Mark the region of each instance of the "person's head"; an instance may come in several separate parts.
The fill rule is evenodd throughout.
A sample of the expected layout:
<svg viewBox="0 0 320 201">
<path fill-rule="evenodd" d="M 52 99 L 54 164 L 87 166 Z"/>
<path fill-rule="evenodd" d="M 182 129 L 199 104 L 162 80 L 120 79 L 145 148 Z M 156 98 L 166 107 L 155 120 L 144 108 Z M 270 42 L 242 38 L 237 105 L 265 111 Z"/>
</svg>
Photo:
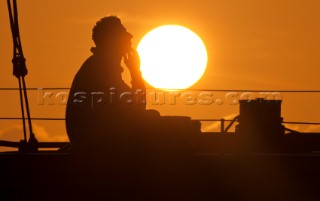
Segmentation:
<svg viewBox="0 0 320 201">
<path fill-rule="evenodd" d="M 109 16 L 101 19 L 97 22 L 92 31 L 92 38 L 97 48 L 103 49 L 105 50 L 112 51 L 115 53 L 123 55 L 131 50 L 131 41 L 132 35 L 126 31 L 125 27 L 122 25 L 121 21 L 118 17 L 114 16 Z"/>
</svg>

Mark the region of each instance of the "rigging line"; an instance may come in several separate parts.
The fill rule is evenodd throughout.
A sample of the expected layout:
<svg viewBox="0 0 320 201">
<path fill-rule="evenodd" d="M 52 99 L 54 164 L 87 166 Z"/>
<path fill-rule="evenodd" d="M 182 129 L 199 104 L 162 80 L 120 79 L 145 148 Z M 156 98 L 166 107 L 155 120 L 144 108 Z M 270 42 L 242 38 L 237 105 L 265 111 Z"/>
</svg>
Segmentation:
<svg viewBox="0 0 320 201">
<path fill-rule="evenodd" d="M 320 125 L 320 122 L 285 122 L 287 121 L 281 123 L 286 124 L 299 124 L 314 125 Z M 192 120 L 205 121 L 218 121 L 216 122 L 223 120 L 221 119 L 194 119 Z M 224 121 L 228 121 L 229 122 L 234 121 L 232 120 L 223 119 Z M 236 116 L 235 118 L 237 118 Z"/>
<path fill-rule="evenodd" d="M 18 19 L 18 12 L 16 0 L 13 0 L 14 17 L 15 23 L 16 38 L 17 42 L 17 47 L 19 55 L 20 56 L 23 58 L 23 52 L 21 44 L 20 35 Z"/>
<path fill-rule="evenodd" d="M 65 120 L 65 118 L 49 118 L 43 117 L 45 118 L 39 117 L 41 118 L 30 118 L 33 120 L 55 120 L 59 121 L 61 120 Z M 23 118 L 20 117 L 0 117 L 0 120 L 19 120 Z"/>
<path fill-rule="evenodd" d="M 26 125 L 25 119 L 26 120 L 28 121 L 29 135 L 29 142 L 36 143 L 38 142 L 36 140 L 32 130 L 32 125 L 29 106 L 27 92 L 26 85 L 24 77 L 27 75 L 28 71 L 26 67 L 20 36 L 19 26 L 18 19 L 18 13 L 17 2 L 16 0 L 12 0 L 13 7 L 12 9 L 11 0 L 7 0 L 8 9 L 10 22 L 11 30 L 13 41 L 13 57 L 12 61 L 13 65 L 13 75 L 18 78 L 19 84 L 19 88 L 20 102 L 21 108 L 24 137 L 24 141 L 27 142 Z M 25 109 L 27 113 L 27 117 L 26 119 L 25 116 Z"/>
<path fill-rule="evenodd" d="M 202 91 L 219 92 L 253 92 L 275 92 L 292 93 L 298 93 L 296 92 L 303 93 L 320 93 L 320 90 L 268 90 L 260 89 L 262 90 L 250 89 L 171 89 L 174 90 L 191 91 Z M 156 90 L 162 90 L 160 89 L 153 89 Z M 152 88 L 147 88 L 150 89 Z"/>
<path fill-rule="evenodd" d="M 26 84 L 25 81 L 24 76 L 22 77 L 23 89 L 24 95 L 26 106 L 27 115 L 29 127 L 30 136 L 34 137 L 32 126 L 30 111 L 28 100 L 27 92 L 26 88 Z"/>
<path fill-rule="evenodd" d="M 191 120 L 204 121 L 214 121 L 221 122 L 222 120 L 225 121 L 230 122 L 233 120 L 221 119 L 193 119 Z"/>
<path fill-rule="evenodd" d="M 174 90 L 187 91 L 202 91 L 221 92 L 274 92 L 293 93 L 320 93 L 320 90 L 260 90 L 242 89 L 176 89 Z M 26 88 L 26 90 L 69 90 L 71 89 L 68 87 L 41 87 L 37 88 L 33 87 L 34 88 Z M 19 90 L 19 88 L 9 87 L 3 87 L 5 88 L 0 88 L 0 91 L 6 91 L 15 90 Z M 145 89 L 148 90 L 156 90 L 161 91 L 161 89 L 147 88 Z"/>
<path fill-rule="evenodd" d="M 19 89 L 20 99 L 20 104 L 21 108 L 22 116 L 23 130 L 24 140 L 27 141 L 26 128 L 25 118 L 24 109 L 24 104 L 22 94 L 21 82 L 21 78 L 19 77 L 18 76 L 19 87 L 20 91 Z"/>
<path fill-rule="evenodd" d="M 69 142 L 39 142 L 39 148 L 60 148 L 69 144 L 71 143 Z M 20 144 L 19 142 L 8 141 L 4 140 L 0 140 L 0 147 L 6 147 L 19 148 Z"/>
<path fill-rule="evenodd" d="M 20 43 L 19 45 L 19 40 L 16 39 L 19 38 L 19 31 L 17 22 L 17 7 L 16 2 L 17 1 L 13 0 L 13 9 L 12 11 L 11 0 L 7 0 L 8 9 L 10 22 L 12 37 L 14 45 L 13 51 L 13 55 L 14 59 L 12 60 L 14 63 L 15 57 L 19 55 L 19 50 L 20 50 L 19 46 L 21 47 Z M 26 130 L 25 120 L 24 107 L 23 96 L 22 91 L 21 80 L 21 76 L 17 76 L 19 84 L 20 105 L 21 107 L 22 116 L 23 130 L 24 140 L 27 141 Z M 18 53 L 17 51 L 18 49 Z"/>
<path fill-rule="evenodd" d="M 70 88 L 26 88 L 26 90 L 34 91 L 35 90 L 70 90 Z M 1 90 L 4 91 L 12 91 L 19 90 L 19 88 L 0 88 L 0 92 Z"/>
<path fill-rule="evenodd" d="M 7 0 L 8 9 L 10 22 L 11 32 L 12 37 L 14 45 L 13 51 L 13 55 L 15 55 L 16 46 L 15 33 L 15 28 L 14 28 L 15 26 L 13 17 L 11 4 L 11 0 Z"/>
<path fill-rule="evenodd" d="M 283 122 L 281 123 L 288 124 L 299 124 L 314 125 L 320 125 L 320 123 L 316 122 Z"/>
<path fill-rule="evenodd" d="M 281 122 L 284 124 L 298 124 L 315 125 L 320 125 L 320 122 Z M 61 121 L 66 119 L 64 118 L 57 118 L 41 117 L 36 117 L 34 118 L 30 118 L 33 120 L 51 120 L 56 121 L 54 120 Z M 23 118 L 19 117 L 0 117 L 0 120 L 20 120 Z M 204 121 L 214 121 L 219 122 L 223 119 L 193 119 L 191 120 Z M 224 119 L 224 121 L 229 122 L 233 121 L 234 120 L 228 119 Z M 25 119 L 27 119 L 26 117 Z"/>
</svg>

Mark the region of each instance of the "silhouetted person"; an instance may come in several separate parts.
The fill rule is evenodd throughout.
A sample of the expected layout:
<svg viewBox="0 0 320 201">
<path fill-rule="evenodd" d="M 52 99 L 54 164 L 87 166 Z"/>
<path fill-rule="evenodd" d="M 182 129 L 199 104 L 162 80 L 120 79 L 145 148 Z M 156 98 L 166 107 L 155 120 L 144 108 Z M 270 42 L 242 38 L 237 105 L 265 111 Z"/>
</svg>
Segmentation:
<svg viewBox="0 0 320 201">
<path fill-rule="evenodd" d="M 140 70 L 140 62 L 138 54 L 131 46 L 131 41 L 132 35 L 126 31 L 125 27 L 121 23 L 120 19 L 114 16 L 109 16 L 98 21 L 93 29 L 92 38 L 96 46 L 91 49 L 93 55 L 88 58 L 81 67 L 74 78 L 70 92 L 66 113 L 66 122 L 67 132 L 74 150 L 84 150 L 89 151 L 93 149 L 97 151 L 110 148 L 110 146 L 115 146 L 120 142 L 122 143 L 131 140 L 126 138 L 130 135 L 136 137 L 131 133 L 137 133 L 137 129 L 141 127 L 143 117 L 145 114 L 145 104 L 144 95 L 145 87 Z M 121 74 L 123 70 L 121 64 L 122 58 L 126 66 L 130 71 L 132 88 L 123 81 Z"/>
<path fill-rule="evenodd" d="M 161 118 L 157 111 L 151 110 L 146 110 L 146 104 L 144 99 L 145 91 L 145 87 L 140 70 L 140 62 L 138 54 L 131 46 L 131 41 L 132 35 L 126 31 L 119 18 L 112 16 L 101 18 L 94 27 L 92 37 L 95 43 L 96 47 L 92 49 L 93 55 L 86 60 L 77 73 L 73 81 L 68 101 L 66 112 L 66 126 L 68 135 L 72 145 L 72 149 L 76 152 L 84 154 L 89 153 L 102 153 L 102 156 L 109 153 L 110 157 L 114 157 L 128 155 L 128 160 L 137 160 L 137 156 L 143 157 L 143 155 L 164 154 L 167 156 L 174 154 L 188 152 L 191 150 L 192 139 L 196 134 L 200 132 L 200 123 L 192 121 L 190 117 L 165 116 Z M 121 75 L 122 71 L 121 63 L 122 59 L 131 74 L 131 88 L 124 82 Z"/>
</svg>

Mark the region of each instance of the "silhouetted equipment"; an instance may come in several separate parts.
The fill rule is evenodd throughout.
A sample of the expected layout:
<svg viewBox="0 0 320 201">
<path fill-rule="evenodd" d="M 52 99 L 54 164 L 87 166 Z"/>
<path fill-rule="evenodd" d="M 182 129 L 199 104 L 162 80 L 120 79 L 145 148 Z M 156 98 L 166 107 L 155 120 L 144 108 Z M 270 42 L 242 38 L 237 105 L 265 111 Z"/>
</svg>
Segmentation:
<svg viewBox="0 0 320 201">
<path fill-rule="evenodd" d="M 239 124 L 236 128 L 236 133 L 240 135 L 247 135 L 250 137 L 252 137 L 248 135 L 266 135 L 266 137 L 274 138 L 278 136 L 284 135 L 285 131 L 282 122 L 283 118 L 281 116 L 281 100 L 270 100 L 260 98 L 253 100 L 240 100 L 240 116 L 238 120 Z"/>
<path fill-rule="evenodd" d="M 260 98 L 253 100 L 240 100 L 240 114 L 238 118 L 239 123 L 235 128 L 237 149 L 256 152 L 284 152 L 300 151 L 307 152 L 320 150 L 320 134 L 303 134 L 287 128 L 283 125 L 283 119 L 281 116 L 281 100 L 271 100 Z M 289 130 L 289 134 L 285 132 Z"/>
<path fill-rule="evenodd" d="M 28 98 L 26 89 L 26 85 L 24 77 L 26 76 L 28 72 L 25 61 L 27 60 L 24 57 L 22 47 L 19 30 L 17 5 L 16 0 L 13 0 L 13 9 L 11 5 L 11 0 L 7 0 L 10 22 L 11 29 L 14 47 L 13 45 L 13 57 L 12 61 L 13 65 L 13 74 L 18 80 L 19 86 L 20 102 L 21 106 L 22 118 L 23 129 L 24 139 L 20 141 L 19 150 L 23 152 L 33 152 L 38 150 L 38 142 L 33 132 L 29 106 L 28 102 Z M 27 140 L 27 135 L 25 117 L 25 111 L 26 109 L 29 131 L 29 140 Z"/>
<path fill-rule="evenodd" d="M 238 136 L 239 142 L 241 142 L 244 149 L 251 150 L 272 149 L 270 146 L 274 148 L 273 143 L 275 142 L 277 143 L 285 133 L 285 129 L 282 124 L 281 109 L 281 100 L 270 100 L 260 98 L 253 100 L 240 100 L 240 115 L 238 121 L 239 123 L 236 127 L 235 131 Z"/>
<path fill-rule="evenodd" d="M 98 153 L 89 152 L 81 155 L 57 152 L 41 152 L 34 154 L 0 154 L 0 189 L 11 196 L 18 196 L 17 200 L 35 200 L 34 196 L 40 194 L 42 199 L 50 197 L 54 200 L 61 200 L 61 193 L 66 200 L 82 199 L 91 200 L 216 200 L 236 200 L 240 197 L 244 200 L 261 200 L 267 196 L 267 200 L 313 200 L 308 198 L 318 198 L 320 179 L 318 172 L 320 165 L 319 160 L 320 154 L 312 151 L 319 151 L 320 134 L 305 134 L 294 132 L 284 128 L 281 116 L 281 101 L 261 99 L 249 100 L 240 101 L 240 114 L 226 128 L 217 133 L 200 133 L 200 121 L 192 121 L 190 117 L 172 116 L 164 116 L 146 130 L 141 130 L 142 135 L 133 135 L 130 141 L 120 133 L 118 146 L 110 141 L 108 145 L 114 145 L 110 152 L 105 152 L 106 144 L 102 141 L 98 148 Z M 226 132 L 237 119 L 239 123 L 235 132 Z M 232 196 L 226 198 L 226 191 L 237 192 Z M 282 199 L 273 199 L 280 191 Z M 121 149 L 127 145 L 134 149 Z M 301 187 L 309 190 L 301 192 Z M 54 145 L 62 147 L 63 143 Z M 15 146 L 7 142 L 7 146 Z M 261 194 L 263 190 L 267 195 Z"/>
</svg>

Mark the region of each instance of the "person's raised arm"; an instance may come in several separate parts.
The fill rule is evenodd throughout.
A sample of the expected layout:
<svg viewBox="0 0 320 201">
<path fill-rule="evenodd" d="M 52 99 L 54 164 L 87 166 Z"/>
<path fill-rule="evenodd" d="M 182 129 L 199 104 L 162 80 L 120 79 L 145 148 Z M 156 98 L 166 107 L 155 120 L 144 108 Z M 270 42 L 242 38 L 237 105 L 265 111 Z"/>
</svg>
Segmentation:
<svg viewBox="0 0 320 201">
<path fill-rule="evenodd" d="M 132 89 L 136 90 L 138 89 L 145 90 L 145 85 L 141 74 L 140 67 L 140 59 L 138 54 L 136 50 L 132 49 L 130 53 L 127 53 L 124 57 L 124 61 L 129 70 L 130 70 L 131 78 Z"/>
</svg>

